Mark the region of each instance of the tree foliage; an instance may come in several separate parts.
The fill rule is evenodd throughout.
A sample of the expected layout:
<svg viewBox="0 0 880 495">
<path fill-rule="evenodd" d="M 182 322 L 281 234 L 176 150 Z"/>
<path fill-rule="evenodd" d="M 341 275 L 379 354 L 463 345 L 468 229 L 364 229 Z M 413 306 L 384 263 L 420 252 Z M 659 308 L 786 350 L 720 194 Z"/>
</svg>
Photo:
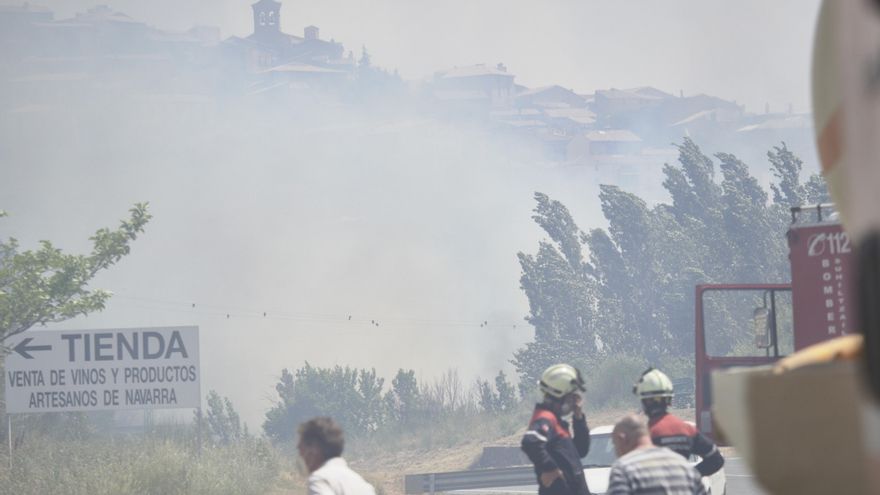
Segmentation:
<svg viewBox="0 0 880 495">
<path fill-rule="evenodd" d="M 548 365 L 564 361 L 590 368 L 612 356 L 624 355 L 656 364 L 680 358 L 693 358 L 693 286 L 702 283 L 761 283 L 790 279 L 784 236 L 791 206 L 828 200 L 823 180 L 816 175 L 801 183 L 802 163 L 783 143 L 768 153 L 769 166 L 775 180 L 771 185 L 772 198 L 749 171 L 748 166 L 732 154 L 718 153 L 712 159 L 687 137 L 678 146 L 678 163 L 664 165 L 664 185 L 672 201 L 651 206 L 639 197 L 612 185 L 600 186 L 600 205 L 609 227 L 582 233 L 565 206 L 541 193 L 535 193 L 534 220 L 549 237 L 539 242 L 536 254 L 519 253 L 522 288 L 529 301 L 530 311 L 526 318 L 535 328 L 535 338 L 514 354 L 513 360 L 522 384 L 533 384 Z"/>
<path fill-rule="evenodd" d="M 499 371 L 495 378 L 495 388 L 488 380 L 478 380 L 477 383 L 480 405 L 483 410 L 490 412 L 505 412 L 513 410 L 518 405 L 517 395 L 514 387 L 509 381 L 503 371 Z"/>
<path fill-rule="evenodd" d="M 0 343 L 13 336 L 24 332 L 33 326 L 62 321 L 103 309 L 111 293 L 98 289 L 89 289 L 88 285 L 97 273 L 113 265 L 130 252 L 130 245 L 144 229 L 151 216 L 148 212 L 146 203 L 139 203 L 130 208 L 130 217 L 122 222 L 118 229 L 101 228 L 90 239 L 93 244 L 91 253 L 84 255 L 68 254 L 57 248 L 49 241 L 41 241 L 39 249 L 22 251 L 16 238 L 0 241 Z"/>
<path fill-rule="evenodd" d="M 207 408 L 205 412 L 205 417 L 208 429 L 208 438 L 210 442 L 222 445 L 230 445 L 241 441 L 248 437 L 247 426 L 243 425 L 238 414 L 235 410 L 232 403 L 228 397 L 221 397 L 216 391 L 211 390 L 207 396 Z"/>
<path fill-rule="evenodd" d="M 518 403 L 513 386 L 502 371 L 495 377 L 494 385 L 480 380 L 471 388 L 466 387 L 455 370 L 449 370 L 431 382 L 419 382 L 413 370 L 399 369 L 386 391 L 384 378 L 378 377 L 374 369 L 360 369 L 338 366 L 323 369 L 307 363 L 295 371 L 283 370 L 276 386 L 277 401 L 267 413 L 263 428 L 269 438 L 276 442 L 292 441 L 299 424 L 315 416 L 331 416 L 352 436 L 363 437 L 382 432 L 430 427 L 440 420 L 485 413 L 496 414 L 513 410 Z"/>
</svg>

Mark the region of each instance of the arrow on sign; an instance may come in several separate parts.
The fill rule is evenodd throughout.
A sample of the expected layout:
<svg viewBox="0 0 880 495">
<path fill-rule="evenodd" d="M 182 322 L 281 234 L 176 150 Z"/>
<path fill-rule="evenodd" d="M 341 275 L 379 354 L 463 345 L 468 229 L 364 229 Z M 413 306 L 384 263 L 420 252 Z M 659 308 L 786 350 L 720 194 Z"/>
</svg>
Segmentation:
<svg viewBox="0 0 880 495">
<path fill-rule="evenodd" d="M 12 349 L 26 359 L 34 359 L 30 352 L 35 351 L 45 351 L 53 349 L 51 345 L 40 345 L 28 346 L 28 344 L 34 339 L 29 337 L 24 339 Z"/>
</svg>

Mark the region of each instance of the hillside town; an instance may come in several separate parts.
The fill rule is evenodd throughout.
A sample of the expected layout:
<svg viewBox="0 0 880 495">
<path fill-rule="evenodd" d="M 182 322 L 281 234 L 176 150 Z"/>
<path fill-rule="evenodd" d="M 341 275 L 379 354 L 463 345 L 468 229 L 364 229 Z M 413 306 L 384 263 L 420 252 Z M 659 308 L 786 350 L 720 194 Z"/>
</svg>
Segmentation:
<svg viewBox="0 0 880 495">
<path fill-rule="evenodd" d="M 880 315 L 869 302 L 880 291 L 880 206 L 877 202 L 880 110 L 879 4 L 827 0 L 627 2 L 582 0 L 564 2 L 336 0 L 0 0 L 0 421 L 0 494 L 343 495 L 730 495 L 880 493 L 872 467 L 880 462 L 880 338 Z"/>
<path fill-rule="evenodd" d="M 395 72 L 374 66 L 365 47 L 357 53 L 338 40 L 323 38 L 319 26 L 307 25 L 300 34 L 285 33 L 281 27 L 281 16 L 297 16 L 294 3 L 287 7 L 277 0 L 260 0 L 253 4 L 253 32 L 247 36 L 222 36 L 219 27 L 197 25 L 182 33 L 155 28 L 107 6 L 96 6 L 67 19 L 58 19 L 50 9 L 29 3 L 0 6 L 0 41 L 4 61 L 0 74 L 0 114 L 12 130 L 50 115 L 64 119 L 64 98 L 70 94 L 112 96 L 124 105 L 206 112 L 233 101 L 294 104 L 297 99 L 323 98 L 330 105 L 368 104 L 389 108 L 404 107 L 422 117 L 475 123 L 521 143 L 533 143 L 549 163 L 592 168 L 595 182 L 637 186 L 640 176 L 658 177 L 657 165 L 675 159 L 676 150 L 670 145 L 687 135 L 709 149 L 729 150 L 752 162 L 763 161 L 762 151 L 781 141 L 804 156 L 811 168 L 811 116 L 786 112 L 750 113 L 738 102 L 704 94 L 676 94 L 651 87 L 598 89 L 586 95 L 560 85 L 527 87 L 517 83 L 515 70 L 499 62 L 440 69 L 422 80 L 404 81 Z"/>
</svg>

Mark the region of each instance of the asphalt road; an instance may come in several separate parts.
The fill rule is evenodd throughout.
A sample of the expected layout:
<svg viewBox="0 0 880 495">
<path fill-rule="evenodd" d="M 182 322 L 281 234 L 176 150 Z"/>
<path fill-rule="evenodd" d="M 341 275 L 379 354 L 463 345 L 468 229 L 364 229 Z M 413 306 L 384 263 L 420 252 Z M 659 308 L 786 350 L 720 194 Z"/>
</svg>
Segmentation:
<svg viewBox="0 0 880 495">
<path fill-rule="evenodd" d="M 769 495 L 765 491 L 760 488 L 748 468 L 744 460 L 738 457 L 730 457 L 726 459 L 725 467 L 725 471 L 727 482 L 727 495 Z M 458 490 L 449 493 L 455 495 L 536 495 L 536 486 L 523 486 L 521 487 L 513 487 L 490 489 Z"/>
<path fill-rule="evenodd" d="M 766 492 L 759 487 L 752 474 L 749 470 L 744 460 L 738 457 L 726 458 L 725 471 L 727 482 L 727 495 L 766 495 Z"/>
</svg>

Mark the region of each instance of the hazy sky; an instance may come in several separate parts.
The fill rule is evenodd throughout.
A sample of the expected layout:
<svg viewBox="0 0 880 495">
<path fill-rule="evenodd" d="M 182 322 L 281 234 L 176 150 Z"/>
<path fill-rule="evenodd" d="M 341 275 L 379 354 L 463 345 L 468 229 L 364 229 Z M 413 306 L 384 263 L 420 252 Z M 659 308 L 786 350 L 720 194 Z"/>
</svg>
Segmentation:
<svg viewBox="0 0 880 495">
<path fill-rule="evenodd" d="M 311 364 L 374 367 L 389 380 L 397 368 L 412 368 L 427 379 L 453 366 L 469 381 L 507 369 L 513 352 L 533 336 L 524 319 L 529 305 L 519 286 L 518 251 L 534 252 L 543 234 L 530 218 L 536 189 L 564 202 L 583 229 L 603 226 L 595 181 L 588 167 L 551 167 L 511 143 L 497 143 L 479 129 L 430 121 L 391 121 L 331 105 L 272 112 L 220 105 L 205 112 L 173 107 L 118 107 L 87 94 L 85 102 L 72 95 L 57 119 L 24 116 L 0 135 L 0 206 L 12 214 L 0 224 L 0 238 L 15 234 L 27 248 L 48 237 L 64 250 L 84 251 L 95 228 L 113 224 L 135 200 L 150 200 L 155 217 L 129 257 L 94 283 L 117 293 L 104 312 L 64 323 L 72 329 L 199 324 L 203 387 L 229 395 L 252 426 L 259 426 L 281 368 Z M 818 0 L 637 2 L 631 1 L 370 0 L 284 0 L 283 30 L 298 34 L 310 23 L 356 52 L 365 43 L 376 63 L 416 79 L 453 65 L 503 62 L 528 86 L 556 83 L 585 92 L 599 88 L 650 85 L 672 92 L 704 92 L 736 100 L 759 112 L 768 100 L 773 109 L 807 110 L 810 47 Z M 103 0 L 119 11 L 163 29 L 181 30 L 197 25 L 219 25 L 225 35 L 248 35 L 252 28 L 250 0 Z M 87 0 L 31 1 L 52 7 L 60 20 L 97 4 Z M 655 201 L 646 191 L 659 189 L 660 180 L 642 171 L 640 195 Z"/>
<path fill-rule="evenodd" d="M 319 25 L 322 38 L 333 38 L 356 52 L 365 44 L 378 65 L 398 69 L 405 78 L 421 78 L 447 66 L 504 62 L 523 84 L 531 86 L 558 84 L 584 92 L 599 88 L 653 85 L 669 92 L 708 93 L 745 103 L 749 111 L 763 111 L 766 101 L 775 110 L 783 110 L 791 103 L 796 111 L 809 111 L 809 59 L 819 0 L 743 0 L 735 2 L 718 0 L 675 0 L 653 1 L 615 0 L 546 0 L 541 2 L 517 0 L 283 0 L 282 27 L 287 32 L 301 35 L 304 25 Z M 51 6 L 61 19 L 101 2 L 157 27 L 182 30 L 197 24 L 219 25 L 225 35 L 247 35 L 252 31 L 251 0 L 47 0 L 31 2 Z"/>
</svg>

